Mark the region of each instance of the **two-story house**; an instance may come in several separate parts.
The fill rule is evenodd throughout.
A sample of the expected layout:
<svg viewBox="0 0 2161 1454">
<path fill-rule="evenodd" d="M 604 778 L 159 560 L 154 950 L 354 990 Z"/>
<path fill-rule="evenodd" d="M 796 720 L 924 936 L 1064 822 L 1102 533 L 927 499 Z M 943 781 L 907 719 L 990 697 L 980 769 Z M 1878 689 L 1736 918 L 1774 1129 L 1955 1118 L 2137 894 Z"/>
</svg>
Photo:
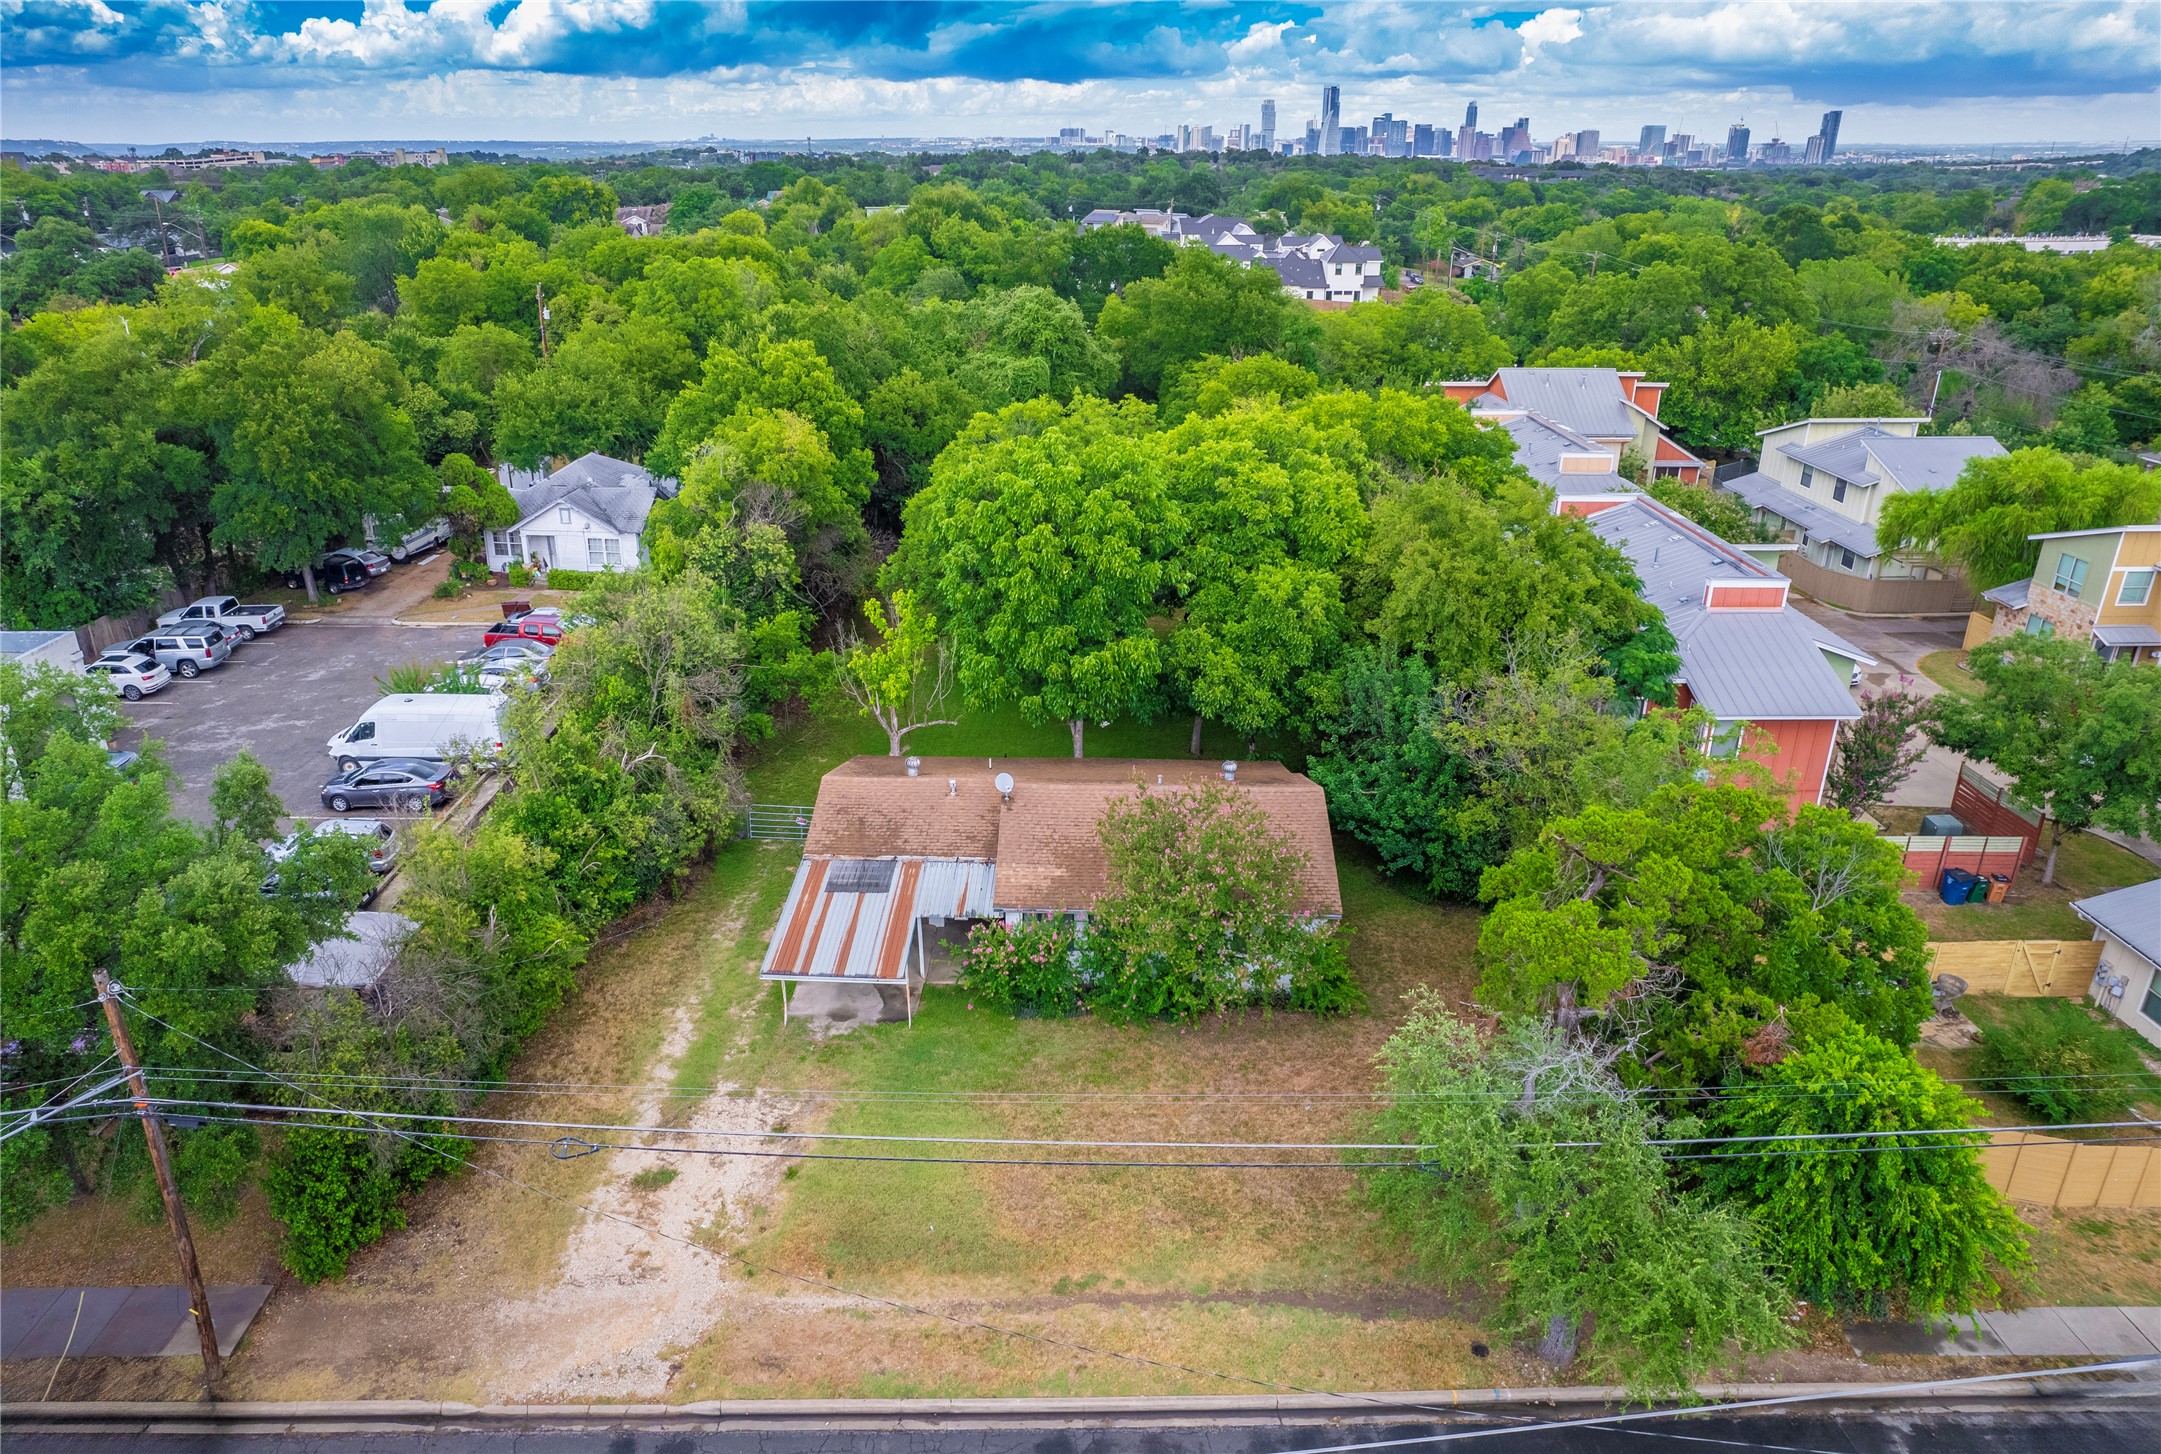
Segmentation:
<svg viewBox="0 0 2161 1454">
<path fill-rule="evenodd" d="M 1758 762 L 1781 785 L 1790 805 L 1819 804 L 1841 724 L 1862 715 L 1850 689 L 1858 670 L 1875 659 L 1789 604 L 1791 581 L 1753 556 L 1648 496 L 1638 494 L 1586 511 L 1591 531 L 1629 557 L 1642 583 L 1642 597 L 1660 609 L 1677 643 L 1681 666 L 1676 685 L 1679 707 L 1701 707 L 1715 719 L 1703 747 L 1710 758 Z"/>
<path fill-rule="evenodd" d="M 1657 416 L 1666 383 L 1648 380 L 1642 373 L 1602 368 L 1509 367 L 1497 370 L 1489 379 L 1449 381 L 1435 385 L 1480 417 L 1503 423 L 1512 415 L 1536 414 L 1611 452 L 1617 461 L 1624 452 L 1635 451 L 1654 475 L 1696 484 L 1708 474 L 1708 467 L 1667 435 Z"/>
<path fill-rule="evenodd" d="M 1990 638 L 2025 633 L 2091 642 L 2096 652 L 2108 659 L 2161 664 L 2161 594 L 2155 578 L 2161 573 L 2161 523 L 2030 535 L 2041 546 L 2034 576 L 1984 593 L 1984 598 L 1999 607 L 1986 634 Z"/>
<path fill-rule="evenodd" d="M 500 476 L 519 508 L 519 520 L 508 528 L 487 532 L 487 567 L 498 572 L 513 564 L 588 570 L 631 570 L 647 559 L 641 536 L 655 500 L 673 494 L 673 480 L 657 480 L 641 467 L 592 452 L 547 475 L 501 467 Z"/>
<path fill-rule="evenodd" d="M 1938 560 L 1880 550 L 1875 527 L 1885 499 L 1898 492 L 1949 488 L 1970 460 L 2004 455 L 2004 447 L 1990 436 L 1918 436 L 1927 417 L 1808 419 L 1760 431 L 1759 469 L 1717 483 L 1752 508 L 1759 522 L 1800 547 L 1787 558 L 1786 569 L 1809 595 L 1856 610 L 1895 612 L 1960 611 L 1971 606 L 1971 590 Z"/>
</svg>

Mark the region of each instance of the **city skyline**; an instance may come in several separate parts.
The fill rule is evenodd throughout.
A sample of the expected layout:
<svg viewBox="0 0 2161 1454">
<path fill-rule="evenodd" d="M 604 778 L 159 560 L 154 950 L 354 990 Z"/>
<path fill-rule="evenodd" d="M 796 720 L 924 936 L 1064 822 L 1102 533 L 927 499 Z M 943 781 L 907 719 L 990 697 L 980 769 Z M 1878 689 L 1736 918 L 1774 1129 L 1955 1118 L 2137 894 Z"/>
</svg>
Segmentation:
<svg viewBox="0 0 2161 1454">
<path fill-rule="evenodd" d="M 2016 143 L 2048 138 L 2115 144 L 2153 132 L 2161 8 L 2128 0 L 2050 0 L 2025 6 L 1712 0 L 1653 7 L 1501 9 L 1454 3 L 1227 4 L 1208 7 L 969 3 L 697 6 L 658 0 L 407 4 L 402 0 L 190 4 L 159 0 L 124 8 L 24 0 L 8 16 L 4 88 L 9 135 L 102 144 L 206 138 L 301 143 L 360 137 L 632 141 L 695 137 L 1055 136 L 1062 126 L 1153 136 L 1184 122 L 1253 124 L 1270 96 L 1283 108 L 1276 139 L 1303 128 L 1320 84 L 1339 86 L 1352 125 L 1379 114 L 1446 122 L 1473 98 L 1509 115 L 1552 116 L 1611 138 L 1634 136 L 1651 115 L 1708 128 L 1746 117 L 1755 136 L 1801 140 L 1822 111 L 1851 110 L 1868 122 L 1842 144 Z"/>
</svg>

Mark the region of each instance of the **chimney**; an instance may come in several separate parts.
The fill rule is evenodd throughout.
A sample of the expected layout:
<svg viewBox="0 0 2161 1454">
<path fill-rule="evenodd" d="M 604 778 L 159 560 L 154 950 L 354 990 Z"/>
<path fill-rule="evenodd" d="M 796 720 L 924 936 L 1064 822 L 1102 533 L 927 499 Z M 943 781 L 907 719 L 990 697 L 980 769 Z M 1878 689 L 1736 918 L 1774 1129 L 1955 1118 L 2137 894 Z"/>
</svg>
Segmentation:
<svg viewBox="0 0 2161 1454">
<path fill-rule="evenodd" d="M 1227 783 L 1235 783 L 1237 770 L 1239 765 L 1235 760 L 1224 760 L 1221 765 L 1223 780 Z"/>
<path fill-rule="evenodd" d="M 912 779 L 918 776 L 921 763 L 920 757 L 911 755 L 905 761 L 906 775 Z"/>
</svg>

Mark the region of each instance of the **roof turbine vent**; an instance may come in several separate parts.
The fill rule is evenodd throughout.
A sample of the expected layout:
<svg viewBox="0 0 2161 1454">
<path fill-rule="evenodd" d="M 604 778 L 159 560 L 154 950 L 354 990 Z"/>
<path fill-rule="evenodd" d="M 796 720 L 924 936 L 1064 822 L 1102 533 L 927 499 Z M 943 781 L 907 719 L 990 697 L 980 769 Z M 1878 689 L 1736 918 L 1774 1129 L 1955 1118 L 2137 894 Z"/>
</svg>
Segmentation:
<svg viewBox="0 0 2161 1454">
<path fill-rule="evenodd" d="M 1234 760 L 1224 760 L 1221 765 L 1223 780 L 1227 783 L 1235 783 L 1239 763 Z"/>
<path fill-rule="evenodd" d="M 911 755 L 905 759 L 906 775 L 911 778 L 918 777 L 921 764 L 920 757 Z"/>
</svg>

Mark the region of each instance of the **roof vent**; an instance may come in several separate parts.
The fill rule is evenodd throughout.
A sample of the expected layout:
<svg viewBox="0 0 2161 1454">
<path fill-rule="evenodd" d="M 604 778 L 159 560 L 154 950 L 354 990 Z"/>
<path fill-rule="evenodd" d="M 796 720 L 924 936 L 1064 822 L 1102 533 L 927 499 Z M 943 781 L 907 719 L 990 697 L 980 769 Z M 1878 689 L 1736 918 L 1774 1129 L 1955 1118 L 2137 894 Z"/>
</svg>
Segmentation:
<svg viewBox="0 0 2161 1454">
<path fill-rule="evenodd" d="M 948 778 L 949 793 L 948 794 L 949 798 L 953 797 L 957 797 L 957 778 Z"/>
<path fill-rule="evenodd" d="M 906 775 L 911 778 L 918 777 L 921 763 L 920 757 L 911 755 L 905 760 Z"/>
<path fill-rule="evenodd" d="M 1000 794 L 1003 801 L 1009 804 L 1015 783 L 1010 773 L 1000 772 L 994 777 L 994 786 Z"/>
<path fill-rule="evenodd" d="M 1225 782 L 1230 783 L 1235 783 L 1239 763 L 1234 760 L 1224 760 L 1221 765 L 1222 775 Z"/>
</svg>

